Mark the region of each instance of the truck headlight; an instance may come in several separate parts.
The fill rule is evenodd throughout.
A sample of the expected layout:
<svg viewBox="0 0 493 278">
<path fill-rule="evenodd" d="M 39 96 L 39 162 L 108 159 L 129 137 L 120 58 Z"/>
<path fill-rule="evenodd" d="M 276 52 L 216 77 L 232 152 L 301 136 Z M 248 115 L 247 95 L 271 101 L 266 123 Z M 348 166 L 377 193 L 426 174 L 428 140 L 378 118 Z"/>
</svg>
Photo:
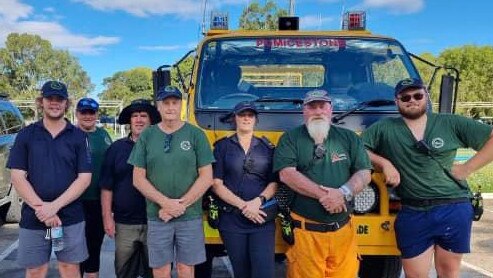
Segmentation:
<svg viewBox="0 0 493 278">
<path fill-rule="evenodd" d="M 369 212 L 374 209 L 377 204 L 378 204 L 378 192 L 376 187 L 372 184 L 366 186 L 361 192 L 356 195 L 354 200 L 355 204 L 355 213 L 360 214 L 366 213 Z"/>
</svg>

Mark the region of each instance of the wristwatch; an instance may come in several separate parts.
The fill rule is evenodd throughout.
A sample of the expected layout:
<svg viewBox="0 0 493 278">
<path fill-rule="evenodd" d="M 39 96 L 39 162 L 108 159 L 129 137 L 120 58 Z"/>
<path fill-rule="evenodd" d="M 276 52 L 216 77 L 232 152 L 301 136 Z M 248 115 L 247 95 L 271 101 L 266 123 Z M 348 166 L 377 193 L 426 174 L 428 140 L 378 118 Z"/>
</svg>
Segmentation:
<svg viewBox="0 0 493 278">
<path fill-rule="evenodd" d="M 342 193 L 346 202 L 350 202 L 352 201 L 354 196 L 353 195 L 352 191 L 348 185 L 347 184 L 343 184 L 339 189 Z"/>
<path fill-rule="evenodd" d="M 261 205 L 265 204 L 266 202 L 266 197 L 262 195 L 259 195 L 258 197 L 261 201 Z"/>
</svg>

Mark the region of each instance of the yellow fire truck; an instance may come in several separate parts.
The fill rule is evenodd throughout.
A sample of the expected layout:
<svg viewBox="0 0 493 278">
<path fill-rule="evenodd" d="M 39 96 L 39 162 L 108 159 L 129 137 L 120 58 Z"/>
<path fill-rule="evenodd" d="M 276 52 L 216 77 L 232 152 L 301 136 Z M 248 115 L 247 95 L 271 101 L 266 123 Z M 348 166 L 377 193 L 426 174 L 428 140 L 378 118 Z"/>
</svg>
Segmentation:
<svg viewBox="0 0 493 278">
<path fill-rule="evenodd" d="M 154 89 L 170 83 L 170 70 L 191 55 L 194 61 L 193 70 L 186 83 L 178 70 L 185 96 L 182 116 L 187 121 L 203 129 L 211 143 L 233 133 L 233 126 L 224 120 L 225 115 L 240 101 L 254 101 L 260 110 L 256 136 L 266 136 L 275 144 L 283 132 L 302 123 L 302 99 L 307 91 L 317 88 L 327 89 L 331 97 L 333 108 L 333 124 L 360 132 L 373 123 L 385 117 L 397 117 L 398 112 L 394 102 L 394 88 L 397 82 L 405 78 L 421 78 L 411 57 L 420 58 L 407 52 L 396 39 L 373 34 L 365 30 L 365 12 L 347 12 L 343 21 L 343 31 L 298 31 L 298 19 L 293 17 L 279 19 L 280 31 L 230 31 L 223 23 L 228 21 L 223 18 L 213 18 L 211 28 L 194 51 L 190 52 L 179 62 L 173 66 L 161 66 L 154 73 Z M 396 243 L 393 225 L 396 214 L 400 207 L 399 199 L 390 188 L 386 186 L 381 173 L 373 173 L 371 185 L 355 197 L 354 218 L 362 262 L 359 277 L 398 277 L 401 271 L 401 262 Z M 434 68 L 429 89 L 440 69 L 445 69 L 449 73 L 442 76 L 440 90 L 440 112 L 451 112 L 457 88 L 458 74 L 456 70 L 439 66 L 423 61 Z M 221 244 L 218 232 L 205 223 L 206 241 L 209 247 Z M 278 235 L 276 245 L 276 252 L 283 252 L 286 246 Z"/>
</svg>

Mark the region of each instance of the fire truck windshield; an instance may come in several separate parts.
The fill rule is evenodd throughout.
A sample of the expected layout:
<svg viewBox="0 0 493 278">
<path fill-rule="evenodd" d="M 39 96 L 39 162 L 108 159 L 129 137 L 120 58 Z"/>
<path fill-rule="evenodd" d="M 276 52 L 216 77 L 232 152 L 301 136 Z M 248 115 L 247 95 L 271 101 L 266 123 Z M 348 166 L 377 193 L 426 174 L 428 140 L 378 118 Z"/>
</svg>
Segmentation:
<svg viewBox="0 0 493 278">
<path fill-rule="evenodd" d="M 392 39 L 321 37 L 283 37 L 233 38 L 209 40 L 202 48 L 200 55 L 196 103 L 198 109 L 230 109 L 238 102 L 247 100 L 261 102 L 260 109 L 271 110 L 300 110 L 300 101 L 306 92 L 315 88 L 326 89 L 332 97 L 334 111 L 345 111 L 354 107 L 359 103 L 376 99 L 385 99 L 392 100 L 394 87 L 398 81 L 407 78 L 420 78 L 406 52 L 399 43 Z M 396 110 L 393 105 L 369 109 L 381 109 Z"/>
</svg>

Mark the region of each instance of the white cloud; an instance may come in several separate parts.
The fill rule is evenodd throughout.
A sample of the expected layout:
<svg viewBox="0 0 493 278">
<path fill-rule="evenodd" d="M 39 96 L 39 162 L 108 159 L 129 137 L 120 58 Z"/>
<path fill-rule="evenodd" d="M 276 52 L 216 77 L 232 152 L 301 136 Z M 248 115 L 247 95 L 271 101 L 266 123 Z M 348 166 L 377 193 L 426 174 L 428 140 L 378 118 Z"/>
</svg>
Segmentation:
<svg viewBox="0 0 493 278">
<path fill-rule="evenodd" d="M 17 19 L 22 18 L 26 18 L 32 13 L 33 9 L 31 6 L 21 3 L 16 0 L 2 0 L 2 4 L 0 6 L 0 22 L 2 21 L 12 23 L 10 22 L 15 22 Z"/>
<path fill-rule="evenodd" d="M 424 0 L 363 0 L 363 7 L 374 8 L 385 8 L 395 13 L 414 13 L 419 11 L 423 9 L 424 5 Z"/>
<path fill-rule="evenodd" d="M 146 46 L 139 46 L 138 49 L 148 51 L 167 51 L 182 50 L 186 51 L 191 50 L 197 47 L 197 42 L 191 42 L 184 45 L 166 45 Z"/>
<path fill-rule="evenodd" d="M 160 45 L 156 46 L 141 46 L 137 47 L 141 50 L 152 51 L 168 51 L 177 50 L 183 48 L 183 46 L 177 45 Z"/>
<path fill-rule="evenodd" d="M 20 33 L 36 34 L 50 41 L 54 47 L 68 50 L 75 53 L 88 54 L 94 55 L 104 51 L 106 46 L 118 43 L 121 40 L 117 37 L 96 36 L 92 37 L 79 34 L 72 33 L 59 23 L 54 21 L 48 21 L 46 15 L 33 14 L 33 7 L 21 3 L 17 0 L 1 0 L 7 2 L 0 4 L 0 46 L 3 46 L 8 34 L 15 32 Z"/>
<path fill-rule="evenodd" d="M 53 7 L 47 7 L 42 10 L 48 13 L 55 13 L 56 11 L 57 10 Z"/>
<path fill-rule="evenodd" d="M 142 0 L 138 1 L 134 0 L 73 0 L 76 2 L 80 2 L 88 5 L 98 10 L 105 11 L 111 11 L 120 10 L 136 16 L 143 17 L 154 15 L 176 14 L 186 18 L 197 18 L 202 14 L 201 9 L 202 5 L 202 1 L 198 0 Z"/>
<path fill-rule="evenodd" d="M 334 17 L 323 17 L 320 15 L 308 15 L 300 18 L 300 24 L 301 29 L 322 29 L 322 27 L 326 26 L 326 24 L 331 22 L 334 21 Z"/>
</svg>

